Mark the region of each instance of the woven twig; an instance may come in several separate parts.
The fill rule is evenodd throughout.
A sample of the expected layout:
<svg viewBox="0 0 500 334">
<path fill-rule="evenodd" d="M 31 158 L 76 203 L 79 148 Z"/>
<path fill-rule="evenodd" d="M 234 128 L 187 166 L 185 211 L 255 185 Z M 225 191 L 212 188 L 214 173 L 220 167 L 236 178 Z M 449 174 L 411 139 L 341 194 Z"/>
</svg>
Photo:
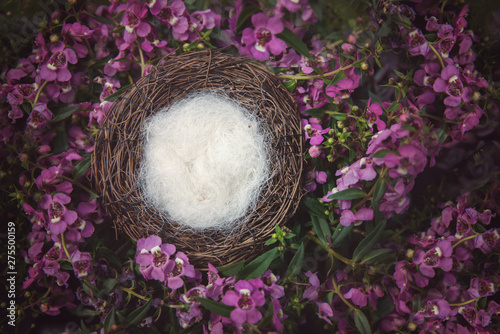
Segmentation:
<svg viewBox="0 0 500 334">
<path fill-rule="evenodd" d="M 170 56 L 163 59 L 160 64 L 119 97 L 111 108 L 97 137 L 92 164 L 92 181 L 107 213 L 111 216 L 117 229 L 124 232 L 135 240 L 153 234 L 158 235 L 166 242 L 174 244 L 178 250 L 185 252 L 193 263 L 200 268 L 206 268 L 207 262 L 217 265 L 233 263 L 242 259 L 250 259 L 263 251 L 265 241 L 270 238 L 276 225 L 283 225 L 295 211 L 303 193 L 300 183 L 303 155 L 300 120 L 294 99 L 273 73 L 260 64 L 251 62 L 247 59 L 209 50 Z M 254 111 L 270 135 L 271 163 L 275 172 L 267 187 L 262 191 L 256 208 L 245 217 L 245 223 L 230 233 L 211 230 L 196 231 L 183 229 L 146 203 L 137 180 L 142 156 L 142 126 L 148 117 L 189 94 L 205 90 L 215 91 L 237 102 L 250 111 Z"/>
</svg>

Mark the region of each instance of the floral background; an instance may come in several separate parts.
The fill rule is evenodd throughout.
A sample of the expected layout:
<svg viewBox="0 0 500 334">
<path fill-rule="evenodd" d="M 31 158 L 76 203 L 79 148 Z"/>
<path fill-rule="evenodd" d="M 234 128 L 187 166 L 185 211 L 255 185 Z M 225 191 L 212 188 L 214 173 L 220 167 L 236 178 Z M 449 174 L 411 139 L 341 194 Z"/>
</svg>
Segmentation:
<svg viewBox="0 0 500 334">
<path fill-rule="evenodd" d="M 0 326 L 1 331 L 129 333 L 235 332 L 266 333 L 311 331 L 349 333 L 419 332 L 456 333 L 497 333 L 500 329 L 499 285 L 500 205 L 499 54 L 500 9 L 497 1 L 417 0 L 401 2 L 384 0 L 324 1 L 292 0 L 217 1 L 185 0 L 116 0 L 110 1 L 55 0 L 49 1 L 5 1 L 0 12 L 1 37 L 0 142 L 2 232 L 2 274 L 7 290 L 12 289 L 6 278 L 15 266 L 15 308 Z M 116 239 L 111 218 L 107 217 L 87 178 L 95 137 L 116 97 L 169 54 L 224 46 L 227 53 L 242 55 L 263 63 L 280 78 L 299 104 L 307 149 L 303 185 L 308 192 L 294 218 L 270 237 L 267 251 L 256 258 L 198 272 L 187 256 L 155 235 L 135 242 L 120 234 Z M 15 248 L 7 248 L 7 236 L 15 229 Z"/>
</svg>

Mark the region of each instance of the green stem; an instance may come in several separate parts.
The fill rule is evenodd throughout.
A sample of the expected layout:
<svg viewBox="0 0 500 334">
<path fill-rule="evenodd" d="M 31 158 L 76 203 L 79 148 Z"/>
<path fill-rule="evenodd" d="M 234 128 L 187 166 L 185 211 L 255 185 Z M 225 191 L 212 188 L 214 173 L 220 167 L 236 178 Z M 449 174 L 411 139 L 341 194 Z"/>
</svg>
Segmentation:
<svg viewBox="0 0 500 334">
<path fill-rule="evenodd" d="M 441 68 L 445 68 L 443 60 L 441 56 L 437 50 L 431 45 L 433 44 L 428 43 L 431 49 L 435 54 L 437 56 L 441 66 Z"/>
<path fill-rule="evenodd" d="M 36 104 L 43 89 L 48 83 L 48 81 L 45 81 L 39 88 L 35 97 L 33 104 L 33 106 Z"/>
<path fill-rule="evenodd" d="M 141 78 L 144 74 L 146 64 L 145 66 L 145 64 L 144 57 L 141 46 L 139 44 L 138 48 L 140 57 L 141 64 L 140 62 L 141 70 Z"/>
<path fill-rule="evenodd" d="M 467 238 L 462 239 L 455 244 L 454 243 L 453 248 L 455 248 L 462 243 L 469 240 L 476 238 L 479 234 L 474 234 L 474 235 L 466 237 Z"/>
<path fill-rule="evenodd" d="M 64 175 L 59 176 L 64 180 L 68 181 L 74 185 L 77 186 L 83 190 L 91 194 L 94 193 L 90 189 L 77 181 L 68 177 Z"/>
<path fill-rule="evenodd" d="M 336 279 L 332 277 L 332 280 L 331 278 L 334 288 L 335 292 L 348 307 L 353 311 L 357 310 L 356 309 L 342 294 L 339 287 L 338 286 L 335 280 Z"/>
<path fill-rule="evenodd" d="M 61 241 L 63 249 L 69 261 L 70 258 L 70 255 L 67 249 L 67 248 L 65 240 L 64 231 L 61 235 Z"/>
<path fill-rule="evenodd" d="M 346 66 L 345 66 L 333 71 L 327 73 L 315 75 L 279 75 L 278 77 L 281 79 L 289 79 L 302 80 L 317 79 L 326 77 L 334 75 L 341 71 L 343 71 L 353 67 L 354 63 L 351 64 Z"/>
<path fill-rule="evenodd" d="M 120 287 L 120 291 L 121 290 L 128 293 L 128 294 L 133 295 L 138 298 L 149 302 L 150 298 L 143 296 L 128 288 L 122 287 Z"/>
<path fill-rule="evenodd" d="M 450 306 L 455 307 L 463 306 L 468 304 L 472 302 L 476 302 L 477 301 L 477 297 L 476 299 L 473 299 L 466 301 L 458 303 L 449 303 Z"/>
<path fill-rule="evenodd" d="M 344 263 L 348 265 L 353 266 L 355 265 L 355 262 L 349 259 L 348 259 L 336 252 L 332 249 L 323 245 L 319 239 L 312 234 L 309 234 L 307 235 L 310 240 L 312 240 L 319 245 L 326 251 L 331 255 L 339 260 Z"/>
</svg>

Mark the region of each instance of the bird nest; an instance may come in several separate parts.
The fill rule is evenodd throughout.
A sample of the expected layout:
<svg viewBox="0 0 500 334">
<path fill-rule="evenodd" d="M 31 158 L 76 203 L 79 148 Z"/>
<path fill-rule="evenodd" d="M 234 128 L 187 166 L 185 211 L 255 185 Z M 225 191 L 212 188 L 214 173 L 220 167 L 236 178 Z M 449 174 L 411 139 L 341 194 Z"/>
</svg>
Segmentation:
<svg viewBox="0 0 500 334">
<path fill-rule="evenodd" d="M 243 259 L 249 260 L 263 251 L 265 242 L 271 237 L 276 225 L 283 226 L 296 210 L 303 192 L 300 182 L 303 160 L 302 130 L 295 100 L 274 74 L 262 65 L 237 56 L 208 50 L 167 56 L 145 76 L 119 96 L 111 108 L 97 136 L 92 164 L 92 181 L 106 211 L 113 220 L 117 230 L 122 231 L 135 240 L 152 235 L 159 235 L 165 243 L 174 244 L 179 251 L 183 251 L 197 267 L 202 268 L 209 262 L 215 265 L 230 264 Z M 143 123 L 151 116 L 190 94 L 207 90 L 218 93 L 238 103 L 243 107 L 254 113 L 269 134 L 270 162 L 273 172 L 271 178 L 261 192 L 256 205 L 244 218 L 244 222 L 229 233 L 223 230 L 194 230 L 183 227 L 146 203 L 140 183 L 139 170 L 142 159 Z"/>
</svg>

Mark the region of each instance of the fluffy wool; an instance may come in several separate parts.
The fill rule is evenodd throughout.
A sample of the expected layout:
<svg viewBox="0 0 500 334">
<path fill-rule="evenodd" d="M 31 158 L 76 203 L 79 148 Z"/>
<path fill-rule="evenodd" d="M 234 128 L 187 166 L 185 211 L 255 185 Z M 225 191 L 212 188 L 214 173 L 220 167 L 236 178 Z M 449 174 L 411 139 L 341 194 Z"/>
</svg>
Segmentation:
<svg viewBox="0 0 500 334">
<path fill-rule="evenodd" d="M 268 151 L 264 134 L 257 118 L 235 102 L 210 92 L 188 96 L 152 116 L 145 122 L 143 156 L 140 177 L 142 188 L 147 201 L 169 218 L 184 226 L 194 229 L 230 229 L 240 222 L 245 214 L 255 206 L 261 190 L 270 176 L 270 167 L 268 161 Z"/>
</svg>

